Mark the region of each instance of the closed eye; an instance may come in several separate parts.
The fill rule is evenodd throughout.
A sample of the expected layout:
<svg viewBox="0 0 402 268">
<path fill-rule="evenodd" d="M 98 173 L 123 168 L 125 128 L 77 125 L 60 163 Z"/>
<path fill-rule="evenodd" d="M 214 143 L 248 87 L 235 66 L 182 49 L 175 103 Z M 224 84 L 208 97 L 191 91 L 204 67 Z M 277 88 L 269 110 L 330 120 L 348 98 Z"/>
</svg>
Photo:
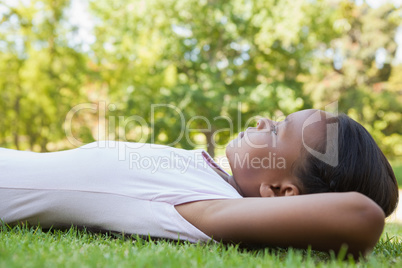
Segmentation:
<svg viewBox="0 0 402 268">
<path fill-rule="evenodd" d="M 274 125 L 274 123 L 271 127 L 271 132 L 275 134 L 276 135 L 277 135 L 277 131 L 278 129 L 277 125 Z"/>
<path fill-rule="evenodd" d="M 278 133 L 278 129 L 280 124 L 276 123 L 278 124 L 272 125 L 272 131 L 276 136 Z M 286 123 L 288 121 L 288 117 L 287 117 L 282 121 L 279 123 Z"/>
</svg>

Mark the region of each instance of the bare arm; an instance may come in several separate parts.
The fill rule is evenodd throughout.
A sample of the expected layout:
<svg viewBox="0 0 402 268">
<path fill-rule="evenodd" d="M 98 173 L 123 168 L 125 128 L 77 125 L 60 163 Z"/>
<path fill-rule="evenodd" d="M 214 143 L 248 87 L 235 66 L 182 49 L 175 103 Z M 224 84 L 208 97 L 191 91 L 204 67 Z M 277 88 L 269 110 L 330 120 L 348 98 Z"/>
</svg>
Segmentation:
<svg viewBox="0 0 402 268">
<path fill-rule="evenodd" d="M 347 193 L 331 193 L 272 198 L 252 198 L 202 201 L 175 206 L 180 214 L 203 232 L 217 240 L 277 246 L 290 246 L 302 248 L 307 248 L 310 244 L 313 249 L 338 251 L 343 244 L 348 244 L 349 252 L 356 254 L 360 252 L 365 253 L 373 248 L 380 237 L 384 224 L 384 213 L 372 200 L 358 193 L 351 192 Z"/>
</svg>

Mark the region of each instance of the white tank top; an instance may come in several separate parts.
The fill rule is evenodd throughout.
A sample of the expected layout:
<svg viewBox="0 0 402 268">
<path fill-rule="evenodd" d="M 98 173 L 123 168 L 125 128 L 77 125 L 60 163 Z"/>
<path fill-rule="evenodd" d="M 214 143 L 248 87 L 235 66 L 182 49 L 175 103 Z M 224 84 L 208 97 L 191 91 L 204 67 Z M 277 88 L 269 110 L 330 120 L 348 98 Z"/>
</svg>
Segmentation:
<svg viewBox="0 0 402 268">
<path fill-rule="evenodd" d="M 72 150 L 49 153 L 37 153 L 0 148 L 0 219 L 7 223 L 28 222 L 32 224 L 39 224 L 44 228 L 64 228 L 72 225 L 154 237 L 185 240 L 193 242 L 210 240 L 210 238 L 185 220 L 173 206 L 200 200 L 241 198 L 238 192 L 210 167 L 211 159 L 204 160 L 206 153 L 201 150 L 184 150 L 161 145 L 108 141 L 94 142 Z"/>
</svg>

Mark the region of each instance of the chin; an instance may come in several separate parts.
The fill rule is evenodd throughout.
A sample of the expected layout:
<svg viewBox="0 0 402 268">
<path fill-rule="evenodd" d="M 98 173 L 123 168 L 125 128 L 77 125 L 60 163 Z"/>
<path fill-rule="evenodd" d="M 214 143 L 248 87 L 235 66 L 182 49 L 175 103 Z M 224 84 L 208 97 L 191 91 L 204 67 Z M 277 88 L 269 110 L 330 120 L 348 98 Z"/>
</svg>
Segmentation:
<svg viewBox="0 0 402 268">
<path fill-rule="evenodd" d="M 225 153 L 225 154 L 228 160 L 229 164 L 230 167 L 233 172 L 233 170 L 231 164 L 231 157 L 233 154 L 234 147 L 230 147 L 230 145 L 232 142 L 232 141 L 226 146 Z"/>
<path fill-rule="evenodd" d="M 237 149 L 239 148 L 237 139 L 234 139 L 230 141 L 226 147 L 225 152 L 227 157 L 229 158 L 236 150 Z"/>
<path fill-rule="evenodd" d="M 226 146 L 225 150 L 225 154 L 228 159 L 229 159 L 230 152 L 233 147 L 232 148 L 229 146 L 232 142 L 232 141 Z"/>
<path fill-rule="evenodd" d="M 241 143 L 240 139 L 242 138 L 238 137 L 230 141 L 226 147 L 226 152 L 231 151 L 229 150 L 233 150 L 240 147 Z"/>
</svg>

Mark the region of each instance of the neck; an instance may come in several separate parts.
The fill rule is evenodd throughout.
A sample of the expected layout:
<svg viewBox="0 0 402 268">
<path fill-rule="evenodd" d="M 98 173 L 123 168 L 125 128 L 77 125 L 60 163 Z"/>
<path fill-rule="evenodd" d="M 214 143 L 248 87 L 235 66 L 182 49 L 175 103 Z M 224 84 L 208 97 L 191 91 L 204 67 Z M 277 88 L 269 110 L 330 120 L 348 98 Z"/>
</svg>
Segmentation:
<svg viewBox="0 0 402 268">
<path fill-rule="evenodd" d="M 236 189 L 238 193 L 242 196 L 244 196 L 240 188 L 236 182 L 233 176 L 234 175 L 230 175 L 225 172 L 224 172 L 218 168 L 214 167 L 212 167 L 213 170 L 227 182 L 234 188 Z"/>
<path fill-rule="evenodd" d="M 236 182 L 233 176 L 234 175 L 228 175 L 228 181 L 227 181 L 231 186 L 235 188 L 240 195 L 244 197 L 244 195 L 240 188 Z"/>
<path fill-rule="evenodd" d="M 240 188 L 237 184 L 233 176 L 224 171 L 218 164 L 214 162 L 212 158 L 204 151 L 202 153 L 204 159 L 213 170 L 221 177 L 233 187 L 234 187 L 241 196 L 244 196 Z"/>
</svg>

